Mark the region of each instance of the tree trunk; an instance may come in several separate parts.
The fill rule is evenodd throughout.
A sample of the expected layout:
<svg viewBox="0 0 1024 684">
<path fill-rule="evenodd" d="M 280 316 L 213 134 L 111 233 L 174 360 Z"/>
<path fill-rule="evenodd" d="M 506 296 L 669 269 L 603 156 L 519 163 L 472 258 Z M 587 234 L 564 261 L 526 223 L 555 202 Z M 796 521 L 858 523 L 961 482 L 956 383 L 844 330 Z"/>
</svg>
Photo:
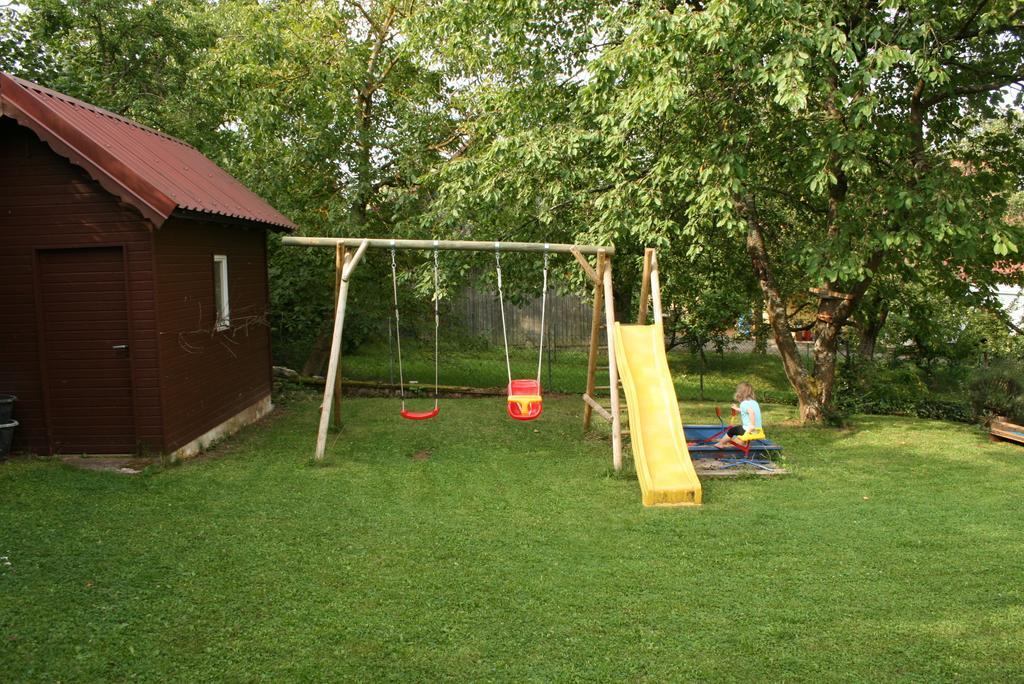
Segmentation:
<svg viewBox="0 0 1024 684">
<path fill-rule="evenodd" d="M 350 236 L 364 236 L 374 192 L 372 151 L 373 141 L 373 119 L 374 115 L 373 96 L 379 85 L 377 72 L 379 56 L 384 44 L 385 37 L 395 15 L 395 8 L 390 8 L 382 29 L 377 29 L 366 72 L 365 83 L 356 93 L 356 103 L 359 114 L 357 129 L 357 153 L 355 161 L 356 188 L 350 209 L 350 221 L 345 231 Z M 325 315 L 321 330 L 303 367 L 303 375 L 318 375 L 325 365 L 329 354 L 335 314 L 333 307 Z"/>
<path fill-rule="evenodd" d="M 875 353 L 878 338 L 889 313 L 889 304 L 876 295 L 869 306 L 865 306 L 865 321 L 860 332 L 859 355 L 866 360 L 872 360 Z"/>
<path fill-rule="evenodd" d="M 737 208 L 747 221 L 746 247 L 756 279 L 760 285 L 775 340 L 782 358 L 786 375 L 797 395 L 801 422 L 814 422 L 822 420 L 831 401 L 835 378 L 838 344 L 842 327 L 854 311 L 871 282 L 872 275 L 882 262 L 884 253 L 876 250 L 864 264 L 868 275 L 852 286 L 843 299 L 823 298 L 819 300 L 814 351 L 814 369 L 810 374 L 804 366 L 790 329 L 786 304 L 775 282 L 761 226 L 752 200 L 737 200 Z M 835 283 L 825 283 L 825 290 L 836 290 Z"/>
<path fill-rule="evenodd" d="M 761 288 L 770 323 L 783 363 L 785 373 L 798 398 L 800 418 L 802 422 L 820 421 L 824 412 L 815 389 L 815 382 L 803 365 L 798 348 L 789 328 L 788 315 L 785 302 L 776 286 L 761 228 L 752 203 L 740 202 L 738 207 L 747 220 L 748 227 L 746 246 L 756 278 Z"/>
<path fill-rule="evenodd" d="M 760 354 L 767 354 L 767 344 L 768 340 L 764 324 L 764 304 L 762 298 L 757 298 L 753 312 L 752 329 L 754 340 L 754 352 Z"/>
<path fill-rule="evenodd" d="M 328 357 L 332 338 L 333 326 L 333 311 L 325 317 L 324 323 L 314 342 L 313 346 L 301 370 L 302 376 L 314 376 L 321 375 Z"/>
<path fill-rule="evenodd" d="M 819 305 L 818 321 L 815 326 L 814 359 L 813 379 L 819 405 L 824 412 L 831 404 L 836 372 L 839 340 L 843 322 L 835 319 L 836 314 L 834 305 L 824 300 Z"/>
</svg>

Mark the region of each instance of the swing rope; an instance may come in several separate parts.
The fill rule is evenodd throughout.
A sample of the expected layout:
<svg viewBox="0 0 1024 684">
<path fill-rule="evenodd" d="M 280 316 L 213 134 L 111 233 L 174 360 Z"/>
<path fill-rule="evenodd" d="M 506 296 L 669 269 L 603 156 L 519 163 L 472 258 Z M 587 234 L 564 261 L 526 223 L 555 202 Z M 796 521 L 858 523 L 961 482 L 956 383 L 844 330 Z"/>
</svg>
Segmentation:
<svg viewBox="0 0 1024 684">
<path fill-rule="evenodd" d="M 540 338 L 538 348 L 538 360 L 536 380 L 539 386 L 542 377 L 544 342 L 545 335 L 546 299 L 548 288 L 549 260 L 549 245 L 545 242 L 542 294 L 542 305 L 540 331 Z M 497 282 L 501 315 L 503 337 L 509 386 L 512 382 L 510 359 L 503 294 L 503 285 L 499 243 L 495 242 L 495 251 Z"/>
<path fill-rule="evenodd" d="M 495 249 L 496 268 L 497 278 L 497 285 L 499 297 L 499 309 L 500 307 L 504 346 L 508 378 L 508 382 L 511 387 L 512 380 L 509 351 L 503 295 L 503 286 L 499 243 L 495 242 Z"/>
<path fill-rule="evenodd" d="M 538 358 L 537 379 L 538 386 L 540 385 L 543 365 L 543 356 L 545 332 L 545 323 L 546 303 L 549 262 L 548 244 L 545 242 L 542 294 L 542 304 Z"/>
<path fill-rule="evenodd" d="M 433 254 L 433 284 L 434 292 L 433 296 L 435 332 L 434 338 L 434 369 L 435 373 L 434 392 L 434 411 L 438 411 L 439 405 L 439 301 L 440 297 L 439 280 L 439 255 L 437 247 L 437 241 L 434 241 L 435 248 Z M 397 273 L 396 250 L 392 239 L 391 260 L 395 330 L 395 345 L 398 359 L 399 383 L 402 413 L 406 415 L 406 398 L 400 336 L 400 323 L 397 288 Z"/>
</svg>

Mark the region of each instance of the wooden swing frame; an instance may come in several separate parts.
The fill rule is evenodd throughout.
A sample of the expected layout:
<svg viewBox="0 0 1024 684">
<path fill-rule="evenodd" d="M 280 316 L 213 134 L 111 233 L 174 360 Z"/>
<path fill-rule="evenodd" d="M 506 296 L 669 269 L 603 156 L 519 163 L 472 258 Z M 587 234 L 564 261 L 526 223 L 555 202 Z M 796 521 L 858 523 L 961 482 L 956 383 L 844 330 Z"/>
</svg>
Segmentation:
<svg viewBox="0 0 1024 684">
<path fill-rule="evenodd" d="M 630 433 L 622 429 L 621 420 L 622 410 L 620 401 L 617 362 L 615 356 L 613 344 L 614 335 L 611 329 L 615 321 L 610 259 L 598 253 L 596 270 L 592 269 L 582 256 L 575 254 L 594 285 L 594 294 L 592 324 L 588 364 L 587 388 L 582 397 L 585 403 L 583 421 L 584 434 L 589 431 L 594 413 L 612 424 L 613 467 L 616 472 L 622 470 L 622 438 Z M 654 322 L 661 322 L 663 318 L 660 290 L 660 280 L 657 254 L 655 248 L 645 248 L 640 300 L 636 323 L 643 326 L 647 323 L 649 302 L 653 311 Z M 604 407 L 595 399 L 597 366 L 600 354 L 600 330 L 602 326 L 602 302 L 608 342 L 610 409 Z"/>
<path fill-rule="evenodd" d="M 603 246 L 547 243 L 440 240 L 408 240 L 394 239 L 309 237 L 286 236 L 282 240 L 283 245 L 333 247 L 335 251 L 335 315 L 329 360 L 316 444 L 315 461 L 322 461 L 325 455 L 328 430 L 333 418 L 336 428 L 341 426 L 340 400 L 342 388 L 341 372 L 341 345 L 350 277 L 368 249 L 509 252 L 572 254 L 593 285 L 594 300 L 588 364 L 587 390 L 584 396 L 584 432 L 590 429 L 592 411 L 612 423 L 613 468 L 617 471 L 622 469 L 622 431 L 618 373 L 613 344 L 614 309 L 612 263 L 615 246 Z M 599 350 L 600 330 L 603 326 L 606 332 L 611 408 L 607 410 L 593 398 Z M 653 248 L 645 251 L 644 284 L 641 300 L 641 318 L 646 319 L 648 291 L 653 295 L 655 316 L 660 318 L 661 308 L 657 277 L 657 263 Z M 596 257 L 593 266 L 589 258 Z"/>
</svg>

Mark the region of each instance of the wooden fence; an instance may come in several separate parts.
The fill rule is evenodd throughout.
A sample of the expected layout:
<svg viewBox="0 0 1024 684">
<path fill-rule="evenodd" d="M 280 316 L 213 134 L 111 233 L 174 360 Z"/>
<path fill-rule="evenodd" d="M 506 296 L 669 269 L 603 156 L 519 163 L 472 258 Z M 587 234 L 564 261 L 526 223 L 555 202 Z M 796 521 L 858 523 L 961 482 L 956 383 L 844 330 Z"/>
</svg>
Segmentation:
<svg viewBox="0 0 1024 684">
<path fill-rule="evenodd" d="M 592 314 L 592 303 L 573 295 L 565 295 L 548 292 L 545 320 L 547 331 L 546 345 L 556 348 L 586 347 L 589 343 Z M 501 313 L 497 296 L 468 288 L 461 292 L 453 303 L 453 313 L 458 323 L 468 335 L 485 339 L 494 345 L 503 345 L 502 334 Z M 541 322 L 541 297 L 537 298 L 520 307 L 506 303 L 505 314 L 509 345 L 513 347 L 537 347 Z"/>
</svg>

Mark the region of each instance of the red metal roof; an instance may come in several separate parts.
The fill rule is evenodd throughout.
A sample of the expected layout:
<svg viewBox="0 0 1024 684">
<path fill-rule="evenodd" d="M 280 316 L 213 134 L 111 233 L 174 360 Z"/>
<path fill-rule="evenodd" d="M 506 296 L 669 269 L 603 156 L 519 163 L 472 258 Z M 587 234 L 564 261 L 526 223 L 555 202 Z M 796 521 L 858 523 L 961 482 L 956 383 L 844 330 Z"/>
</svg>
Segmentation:
<svg viewBox="0 0 1024 684">
<path fill-rule="evenodd" d="M 115 114 L 29 82 L 0 72 L 0 114 L 14 118 L 19 124 L 31 129 L 54 150 L 82 168 L 106 189 L 137 209 L 158 227 L 178 209 L 259 222 L 278 229 L 292 230 L 296 225 L 194 148 L 181 141 Z"/>
</svg>

